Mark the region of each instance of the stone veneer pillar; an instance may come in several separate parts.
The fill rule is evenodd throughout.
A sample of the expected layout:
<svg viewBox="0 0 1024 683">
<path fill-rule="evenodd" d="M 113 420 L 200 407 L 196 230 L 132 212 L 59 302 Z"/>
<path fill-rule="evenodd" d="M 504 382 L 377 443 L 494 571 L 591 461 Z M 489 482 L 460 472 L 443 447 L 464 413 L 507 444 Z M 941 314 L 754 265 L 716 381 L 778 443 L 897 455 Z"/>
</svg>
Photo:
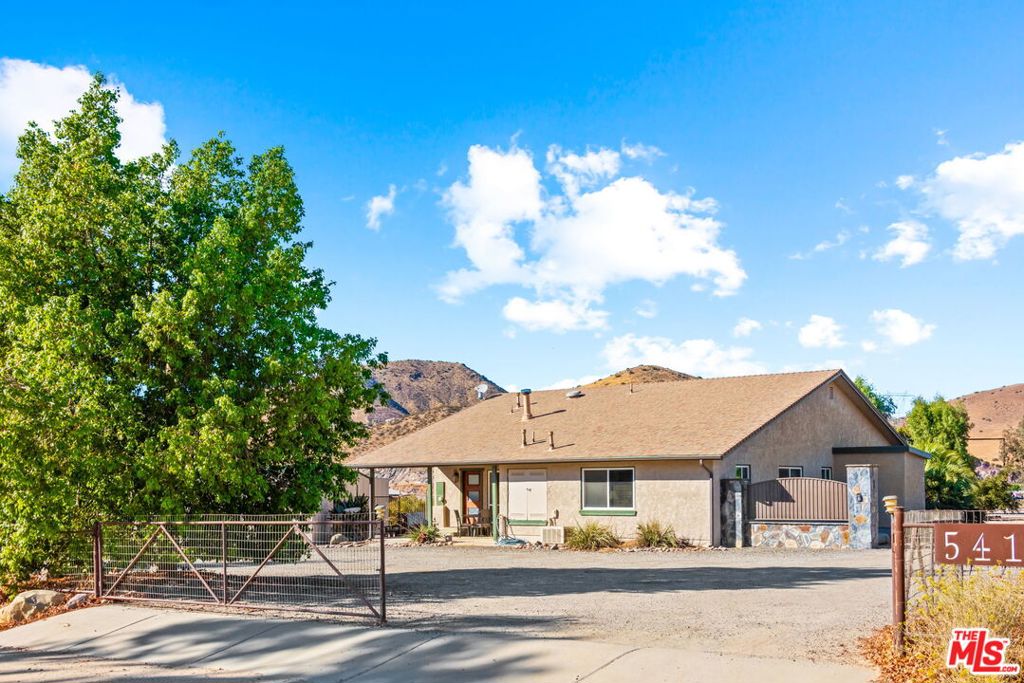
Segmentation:
<svg viewBox="0 0 1024 683">
<path fill-rule="evenodd" d="M 854 549 L 868 549 L 876 546 L 878 538 L 878 511 L 879 507 L 878 492 L 878 465 L 864 464 L 851 464 L 846 466 L 847 474 L 850 547 Z"/>
<path fill-rule="evenodd" d="M 725 479 L 720 482 L 722 486 L 721 509 L 721 544 L 726 547 L 743 547 L 745 539 L 745 521 L 744 514 L 746 481 L 738 479 Z"/>
</svg>

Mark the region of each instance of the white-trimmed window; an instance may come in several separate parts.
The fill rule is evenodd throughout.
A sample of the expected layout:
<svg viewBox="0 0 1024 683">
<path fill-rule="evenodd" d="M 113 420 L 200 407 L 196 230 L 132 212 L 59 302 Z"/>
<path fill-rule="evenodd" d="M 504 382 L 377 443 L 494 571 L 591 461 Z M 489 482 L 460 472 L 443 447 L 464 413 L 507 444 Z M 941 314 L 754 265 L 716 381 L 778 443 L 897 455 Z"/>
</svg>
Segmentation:
<svg viewBox="0 0 1024 683">
<path fill-rule="evenodd" d="M 821 478 L 831 480 L 833 477 L 833 468 L 830 466 L 826 466 L 821 468 Z"/>
<path fill-rule="evenodd" d="M 803 466 L 780 466 L 778 469 L 778 478 L 795 477 L 803 477 Z"/>
<path fill-rule="evenodd" d="M 734 478 L 746 481 L 750 481 L 751 477 L 751 466 L 748 464 L 739 464 L 735 466 L 734 473 Z"/>
<path fill-rule="evenodd" d="M 633 510 L 635 503 L 635 473 L 633 468 L 584 468 L 582 472 L 581 489 L 581 496 L 584 509 Z"/>
</svg>

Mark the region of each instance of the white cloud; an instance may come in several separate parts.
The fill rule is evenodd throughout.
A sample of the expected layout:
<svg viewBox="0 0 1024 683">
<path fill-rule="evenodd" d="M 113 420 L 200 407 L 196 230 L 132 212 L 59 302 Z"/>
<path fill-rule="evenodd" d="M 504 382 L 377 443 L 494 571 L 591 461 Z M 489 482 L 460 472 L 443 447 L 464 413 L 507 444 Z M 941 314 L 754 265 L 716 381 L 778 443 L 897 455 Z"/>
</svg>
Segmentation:
<svg viewBox="0 0 1024 683">
<path fill-rule="evenodd" d="M 949 142 L 946 136 L 948 132 L 948 129 L 941 129 L 935 128 L 934 132 L 936 139 L 936 144 L 943 146 L 949 146 Z"/>
<path fill-rule="evenodd" d="M 886 261 L 896 258 L 901 258 L 901 267 L 907 267 L 919 263 L 924 260 L 931 248 L 928 227 L 924 224 L 915 220 L 906 220 L 893 223 L 888 226 L 889 230 L 895 233 L 895 237 L 873 254 L 875 260 Z"/>
<path fill-rule="evenodd" d="M 854 211 L 846 202 L 844 198 L 839 198 L 835 203 L 833 207 L 849 215 L 854 213 Z"/>
<path fill-rule="evenodd" d="M 915 178 L 911 175 L 901 175 L 896 178 L 895 183 L 898 188 L 902 190 L 905 190 L 912 186 L 915 182 Z"/>
<path fill-rule="evenodd" d="M 630 159 L 640 159 L 648 162 L 665 155 L 665 152 L 656 146 L 637 143 L 632 145 L 628 144 L 623 140 L 621 144 L 621 151 L 623 155 Z"/>
<path fill-rule="evenodd" d="M 842 246 L 848 242 L 851 236 L 848 230 L 843 230 L 836 234 L 835 240 L 825 240 L 816 244 L 809 252 L 796 253 L 791 255 L 789 259 L 798 260 L 805 260 L 810 258 L 815 254 L 824 252 Z"/>
<path fill-rule="evenodd" d="M 691 374 L 718 376 L 761 373 L 766 371 L 762 364 L 751 360 L 752 350 L 744 347 L 721 347 L 712 339 L 693 339 L 676 343 L 664 337 L 637 336 L 631 333 L 611 339 L 603 349 L 603 355 L 610 368 L 619 369 L 644 364 L 661 365 Z"/>
<path fill-rule="evenodd" d="M 870 353 L 878 350 L 878 345 L 875 341 L 871 340 L 863 340 L 860 345 L 863 351 Z"/>
<path fill-rule="evenodd" d="M 92 83 L 92 76 L 86 67 L 77 65 L 59 68 L 24 60 L 1 58 L 0 63 L 0 173 L 15 170 L 17 163 L 15 155 L 17 140 L 31 120 L 52 134 L 54 120 L 63 118 L 77 106 L 77 101 Z M 119 98 L 116 108 L 121 120 L 120 129 L 122 137 L 116 156 L 123 161 L 128 161 L 160 151 L 165 142 L 166 127 L 161 103 L 143 103 L 138 101 L 116 80 L 110 79 L 108 88 L 119 91 Z"/>
<path fill-rule="evenodd" d="M 602 375 L 588 375 L 578 378 L 566 378 L 544 387 L 540 390 L 549 390 L 568 389 L 592 383 L 602 378 Z"/>
<path fill-rule="evenodd" d="M 589 150 L 582 155 L 571 152 L 564 152 L 558 145 L 551 145 L 546 153 L 547 169 L 560 183 L 569 197 L 576 197 L 581 189 L 594 187 L 602 181 L 617 176 L 621 166 L 621 158 L 618 152 L 604 148 L 594 151 Z"/>
<path fill-rule="evenodd" d="M 928 205 L 944 218 L 956 224 L 960 234 L 953 252 L 956 259 L 963 260 L 990 259 L 1013 237 L 1024 234 L 1024 141 L 1007 144 L 1001 152 L 985 155 L 962 156 L 941 163 L 921 187 Z"/>
<path fill-rule="evenodd" d="M 652 319 L 656 317 L 658 313 L 658 306 L 653 300 L 647 299 L 640 303 L 634 310 L 635 314 L 643 318 Z"/>
<path fill-rule="evenodd" d="M 810 316 L 808 323 L 801 327 L 798 333 L 798 341 L 804 348 L 837 348 L 844 345 L 841 332 L 842 327 L 831 317 L 814 314 Z"/>
<path fill-rule="evenodd" d="M 735 294 L 746 278 L 736 253 L 717 244 L 722 225 L 713 215 L 717 203 L 712 199 L 696 199 L 689 193 L 662 192 L 643 177 L 619 177 L 620 153 L 608 149 L 590 150 L 580 155 L 552 146 L 547 153 L 547 170 L 560 184 L 562 193 L 546 194 L 530 152 L 514 147 L 507 151 L 476 145 L 469 149 L 469 180 L 455 182 L 443 197 L 455 230 L 455 245 L 464 249 L 472 266 L 448 274 L 438 290 L 443 301 L 455 302 L 474 292 L 492 285 L 517 285 L 534 290 L 538 300 L 532 308 L 521 298 L 505 310 L 533 329 L 596 329 L 605 326 L 608 313 L 590 307 L 601 302 L 607 286 L 631 280 L 643 280 L 660 285 L 682 274 L 714 282 L 716 296 Z M 562 322 L 550 317 L 559 310 L 569 316 Z"/>
<path fill-rule="evenodd" d="M 552 300 L 529 301 L 521 297 L 512 297 L 503 308 L 503 314 L 506 319 L 530 331 L 547 330 L 559 333 L 575 330 L 606 329 L 608 312 L 595 310 L 590 307 L 590 301 L 582 300 L 567 301 L 558 299 Z"/>
<path fill-rule="evenodd" d="M 875 323 L 878 334 L 885 338 L 894 346 L 909 346 L 930 338 L 936 328 L 935 324 L 928 324 L 906 312 L 899 309 L 886 309 L 872 312 L 871 320 Z"/>
<path fill-rule="evenodd" d="M 756 320 L 742 316 L 734 327 L 732 333 L 734 337 L 748 337 L 754 332 L 763 329 L 762 323 Z"/>
<path fill-rule="evenodd" d="M 366 226 L 373 230 L 379 230 L 381 223 L 381 218 L 393 214 L 395 209 L 395 201 L 397 194 L 397 189 L 395 185 L 390 184 L 386 195 L 380 195 L 372 197 L 366 205 L 367 211 L 367 219 Z"/>
</svg>

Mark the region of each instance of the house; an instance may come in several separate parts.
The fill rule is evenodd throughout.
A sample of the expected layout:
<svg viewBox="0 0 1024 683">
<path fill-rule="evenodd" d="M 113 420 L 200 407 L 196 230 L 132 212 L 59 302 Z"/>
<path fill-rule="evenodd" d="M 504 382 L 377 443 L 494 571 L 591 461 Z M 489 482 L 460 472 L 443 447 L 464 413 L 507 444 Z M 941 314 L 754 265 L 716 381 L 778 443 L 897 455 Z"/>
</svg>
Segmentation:
<svg viewBox="0 0 1024 683">
<path fill-rule="evenodd" d="M 427 515 L 441 528 L 455 531 L 466 526 L 537 541 L 543 527 L 571 527 L 592 520 L 610 525 L 622 539 L 634 536 L 637 522 L 654 520 L 672 525 L 679 536 L 701 545 L 721 542 L 722 481 L 736 478 L 754 482 L 782 477 L 807 477 L 846 480 L 846 464 L 877 465 L 879 497 L 896 494 L 907 508 L 924 508 L 924 454 L 911 448 L 840 369 L 592 388 L 495 395 L 412 434 L 352 459 L 351 465 L 364 470 L 383 467 L 428 467 Z"/>
</svg>

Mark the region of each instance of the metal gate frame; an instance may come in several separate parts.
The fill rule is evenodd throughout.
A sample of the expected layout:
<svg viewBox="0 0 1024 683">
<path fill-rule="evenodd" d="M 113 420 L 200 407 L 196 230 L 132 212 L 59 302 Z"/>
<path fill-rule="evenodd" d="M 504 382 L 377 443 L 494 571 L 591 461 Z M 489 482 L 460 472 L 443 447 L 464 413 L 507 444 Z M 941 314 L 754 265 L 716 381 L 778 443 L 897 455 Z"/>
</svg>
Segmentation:
<svg viewBox="0 0 1024 683">
<path fill-rule="evenodd" d="M 293 534 L 302 540 L 340 579 L 345 588 L 357 596 L 380 626 L 387 624 L 386 603 L 385 536 L 386 520 L 381 519 L 364 521 L 348 520 L 347 524 L 365 524 L 370 532 L 376 531 L 379 539 L 379 573 L 380 595 L 379 603 L 376 607 L 363 592 L 348 582 L 344 573 L 330 560 L 310 537 L 302 531 L 301 525 L 331 524 L 331 521 L 289 520 L 233 520 L 211 521 L 200 520 L 178 521 L 159 521 L 95 522 L 93 526 L 93 559 L 94 593 L 97 598 L 109 600 L 187 604 L 233 606 L 258 575 L 277 554 Z M 210 594 L 211 601 L 139 597 L 114 594 L 114 590 L 135 566 L 154 542 L 162 536 L 169 541 L 175 552 L 186 564 L 190 572 Z M 256 525 L 287 527 L 272 549 L 232 596 L 228 596 L 228 556 L 227 529 L 231 526 L 250 526 Z M 221 590 L 219 595 L 198 570 L 166 527 L 185 526 L 220 527 L 221 571 Z M 105 586 L 103 559 L 103 526 L 130 526 L 139 524 L 157 526 L 135 555 L 109 586 Z M 288 607 L 264 605 L 259 603 L 246 603 L 244 607 L 280 610 Z M 347 612 L 331 612 L 335 614 L 366 615 Z"/>
</svg>

